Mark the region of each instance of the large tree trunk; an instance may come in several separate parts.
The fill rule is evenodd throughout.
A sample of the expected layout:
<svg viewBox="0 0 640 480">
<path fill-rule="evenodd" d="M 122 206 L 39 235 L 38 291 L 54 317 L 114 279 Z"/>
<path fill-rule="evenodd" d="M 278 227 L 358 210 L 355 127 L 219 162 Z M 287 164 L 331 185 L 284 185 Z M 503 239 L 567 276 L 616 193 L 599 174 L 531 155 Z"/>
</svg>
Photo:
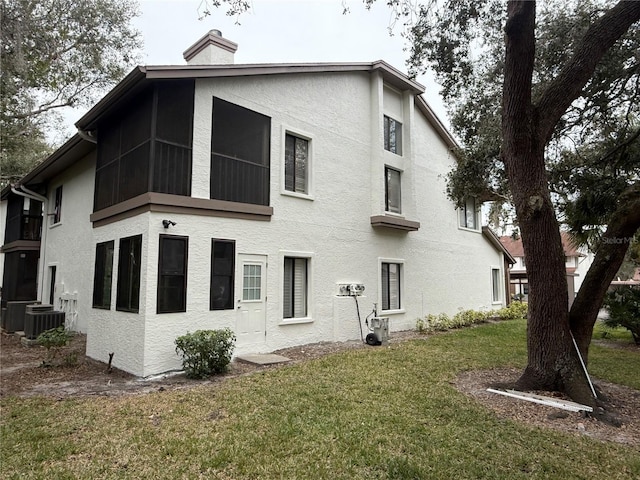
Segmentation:
<svg viewBox="0 0 640 480">
<path fill-rule="evenodd" d="M 565 264 L 559 229 L 549 191 L 545 163 L 545 147 L 558 121 L 593 73 L 598 62 L 611 45 L 640 17 L 640 2 L 621 2 L 593 24 L 571 59 L 543 94 L 537 107 L 532 104 L 531 93 L 535 51 L 535 1 L 509 0 L 505 33 L 506 54 L 505 59 L 502 122 L 502 157 L 507 174 L 521 231 L 529 282 L 529 314 L 527 338 L 528 364 L 516 387 L 523 389 L 544 389 L 564 391 L 576 401 L 592 406 L 596 403 L 574 347 L 570 329 Z"/>
</svg>

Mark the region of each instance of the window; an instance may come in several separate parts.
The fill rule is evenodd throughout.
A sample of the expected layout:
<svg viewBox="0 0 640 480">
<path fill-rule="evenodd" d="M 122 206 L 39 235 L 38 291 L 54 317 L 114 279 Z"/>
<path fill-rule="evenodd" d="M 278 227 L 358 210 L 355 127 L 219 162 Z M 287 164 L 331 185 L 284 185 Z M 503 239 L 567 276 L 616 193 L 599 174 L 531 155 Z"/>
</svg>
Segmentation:
<svg viewBox="0 0 640 480">
<path fill-rule="evenodd" d="M 49 304 L 55 307 L 55 294 L 56 276 L 57 266 L 53 265 L 54 266 L 49 266 Z"/>
<path fill-rule="evenodd" d="M 157 309 L 157 313 L 186 312 L 187 274 L 188 237 L 165 235 L 160 235 L 158 269 Z"/>
<path fill-rule="evenodd" d="M 285 257 L 284 260 L 283 318 L 303 318 L 307 316 L 308 278 L 308 258 Z"/>
<path fill-rule="evenodd" d="M 492 301 L 495 303 L 500 302 L 501 298 L 500 293 L 500 270 L 497 268 L 491 268 L 492 288 Z"/>
<path fill-rule="evenodd" d="M 55 193 L 54 211 L 53 212 L 52 223 L 55 224 L 60 223 L 61 219 L 62 197 L 62 184 L 56 188 Z"/>
<path fill-rule="evenodd" d="M 262 266 L 257 264 L 245 264 L 243 272 L 243 293 L 242 297 L 243 301 L 254 301 L 262 299 Z"/>
<path fill-rule="evenodd" d="M 465 200 L 465 204 L 459 210 L 459 227 L 466 228 L 476 230 L 478 229 L 478 220 L 477 222 L 478 213 L 475 198 L 469 197 Z"/>
<path fill-rule="evenodd" d="M 401 171 L 389 167 L 385 167 L 385 210 L 388 212 L 397 213 L 401 213 Z"/>
<path fill-rule="evenodd" d="M 402 155 L 402 124 L 399 122 L 385 115 L 383 124 L 384 134 L 384 149 L 390 152 L 398 155 Z"/>
<path fill-rule="evenodd" d="M 129 237 L 120 239 L 119 246 L 118 274 L 117 287 L 116 310 L 138 313 L 139 307 L 139 299 L 140 281 L 141 261 L 142 235 Z"/>
<path fill-rule="evenodd" d="M 271 118 L 261 114 L 214 97 L 213 106 L 213 124 L 211 149 L 210 198 L 220 200 L 261 205 L 269 205 L 270 156 L 270 140 Z"/>
<path fill-rule="evenodd" d="M 235 250 L 235 241 L 213 239 L 212 244 L 211 277 L 210 292 L 210 310 L 214 310 L 233 309 L 234 291 Z"/>
<path fill-rule="evenodd" d="M 308 188 L 309 147 L 309 141 L 290 134 L 286 134 L 285 139 L 285 190 L 294 192 L 308 194 Z"/>
<path fill-rule="evenodd" d="M 401 299 L 401 263 L 390 263 L 382 262 L 381 266 L 382 298 L 382 310 L 398 310 L 402 308 Z"/>
<path fill-rule="evenodd" d="M 93 308 L 110 309 L 111 303 L 112 275 L 113 268 L 114 240 L 96 244 L 96 253 L 93 292 Z"/>
</svg>

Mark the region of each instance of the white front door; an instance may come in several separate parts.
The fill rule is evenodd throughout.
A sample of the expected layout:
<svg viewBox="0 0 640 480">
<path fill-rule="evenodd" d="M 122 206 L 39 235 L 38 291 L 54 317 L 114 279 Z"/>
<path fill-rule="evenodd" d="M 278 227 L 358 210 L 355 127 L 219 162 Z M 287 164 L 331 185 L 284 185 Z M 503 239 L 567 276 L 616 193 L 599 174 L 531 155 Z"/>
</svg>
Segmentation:
<svg viewBox="0 0 640 480">
<path fill-rule="evenodd" d="M 237 325 L 236 332 L 238 345 L 243 346 L 264 344 L 266 335 L 266 277 L 267 257 L 262 255 L 239 254 L 240 266 L 241 286 L 237 309 Z"/>
</svg>

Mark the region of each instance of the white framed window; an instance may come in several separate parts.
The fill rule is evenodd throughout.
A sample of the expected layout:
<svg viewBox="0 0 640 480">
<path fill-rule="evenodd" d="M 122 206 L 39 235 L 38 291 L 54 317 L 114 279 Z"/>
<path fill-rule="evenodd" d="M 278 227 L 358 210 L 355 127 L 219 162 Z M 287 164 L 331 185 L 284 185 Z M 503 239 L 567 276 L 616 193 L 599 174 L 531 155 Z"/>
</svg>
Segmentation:
<svg viewBox="0 0 640 480">
<path fill-rule="evenodd" d="M 55 194 L 53 207 L 53 211 L 49 215 L 51 222 L 51 226 L 57 225 L 61 223 L 62 217 L 62 200 L 63 186 L 59 185 L 55 190 Z"/>
<path fill-rule="evenodd" d="M 387 166 L 385 166 L 385 211 L 398 214 L 402 213 L 401 204 L 401 171 Z"/>
<path fill-rule="evenodd" d="M 293 129 L 287 127 L 283 127 L 282 140 L 284 154 L 282 160 L 281 189 L 281 193 L 286 195 L 309 199 L 312 199 L 312 166 L 313 144 L 313 137 L 309 134 Z"/>
<path fill-rule="evenodd" d="M 379 259 L 380 285 L 380 299 L 381 311 L 386 312 L 403 311 L 404 307 L 402 295 L 403 291 L 404 260 L 396 259 Z"/>
<path fill-rule="evenodd" d="M 491 270 L 492 294 L 492 303 L 501 303 L 502 296 L 501 293 L 500 269 L 496 267 L 492 267 Z"/>
<path fill-rule="evenodd" d="M 384 149 L 390 152 L 398 155 L 402 155 L 402 123 L 384 114 L 383 121 L 384 143 Z"/>
<path fill-rule="evenodd" d="M 479 221 L 479 215 L 478 206 L 474 197 L 467 197 L 463 206 L 459 210 L 459 227 L 474 230 L 480 230 Z"/>
<path fill-rule="evenodd" d="M 294 323 L 306 323 L 312 321 L 312 262 L 313 254 L 300 252 L 283 252 L 282 263 L 283 269 L 282 292 L 282 312 L 283 324 Z"/>
</svg>

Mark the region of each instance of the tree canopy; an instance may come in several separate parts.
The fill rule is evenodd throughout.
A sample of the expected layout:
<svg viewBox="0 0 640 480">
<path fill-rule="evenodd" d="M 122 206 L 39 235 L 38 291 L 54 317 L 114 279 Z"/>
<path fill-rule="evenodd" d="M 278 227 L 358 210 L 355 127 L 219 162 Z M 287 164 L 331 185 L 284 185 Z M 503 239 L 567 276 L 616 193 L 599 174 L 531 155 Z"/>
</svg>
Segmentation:
<svg viewBox="0 0 640 480">
<path fill-rule="evenodd" d="M 133 0 L 88 0 L 80 2 L 69 0 L 1 0 L 0 9 L 1 23 L 0 27 L 2 69 L 0 76 L 0 167 L 3 185 L 19 178 L 26 173 L 50 151 L 44 130 L 55 128 L 57 119 L 56 113 L 67 107 L 90 105 L 109 88 L 123 77 L 127 70 L 135 64 L 141 38 L 130 22 L 137 14 L 137 3 Z"/>
</svg>

